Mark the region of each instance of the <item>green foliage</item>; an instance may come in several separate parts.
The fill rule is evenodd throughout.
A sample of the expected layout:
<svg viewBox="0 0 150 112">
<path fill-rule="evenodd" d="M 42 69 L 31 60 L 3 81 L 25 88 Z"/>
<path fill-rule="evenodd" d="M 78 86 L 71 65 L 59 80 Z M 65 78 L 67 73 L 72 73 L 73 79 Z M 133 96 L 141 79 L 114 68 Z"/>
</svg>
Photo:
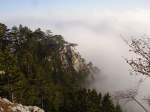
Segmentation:
<svg viewBox="0 0 150 112">
<path fill-rule="evenodd" d="M 119 106 L 115 107 L 109 95 L 108 94 L 103 97 L 94 90 L 90 90 L 84 89 L 84 85 L 86 85 L 86 78 L 91 75 L 91 71 L 95 70 L 92 64 L 86 64 L 83 58 L 79 59 L 83 66 L 77 71 L 74 66 L 74 60 L 73 60 L 75 56 L 82 57 L 76 53 L 72 54 L 71 47 L 75 46 L 75 44 L 71 44 L 65 41 L 61 35 L 53 35 L 48 31 L 45 33 L 39 29 L 32 31 L 28 28 L 21 25 L 18 27 L 13 27 L 12 29 L 8 29 L 4 24 L 0 24 L 0 97 L 7 97 L 9 100 L 27 105 L 36 105 L 40 107 L 45 109 L 46 112 L 107 112 L 122 112 Z"/>
<path fill-rule="evenodd" d="M 64 101 L 60 104 L 59 111 L 57 112 L 71 112 L 69 111 L 74 112 L 122 112 L 122 111 L 119 105 L 117 105 L 115 106 L 112 101 L 111 96 L 110 98 L 109 94 L 104 95 L 104 96 L 99 93 L 98 94 L 95 90 L 79 89 L 75 91 L 69 91 L 65 92 L 63 96 L 64 96 L 63 100 L 60 101 Z"/>
</svg>

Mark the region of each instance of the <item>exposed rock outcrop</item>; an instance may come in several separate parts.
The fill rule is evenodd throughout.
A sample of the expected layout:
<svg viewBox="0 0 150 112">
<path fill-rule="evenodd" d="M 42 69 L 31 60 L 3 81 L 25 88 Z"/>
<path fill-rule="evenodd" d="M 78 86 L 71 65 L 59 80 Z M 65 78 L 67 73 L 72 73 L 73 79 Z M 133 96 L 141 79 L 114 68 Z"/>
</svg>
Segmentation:
<svg viewBox="0 0 150 112">
<path fill-rule="evenodd" d="M 75 46 L 76 46 L 78 45 L 71 43 L 67 43 L 69 44 L 65 44 L 63 49 L 60 50 L 60 56 L 63 64 L 65 68 L 67 68 L 71 66 L 75 69 L 74 70 L 78 71 L 76 72 L 80 71 L 80 70 L 85 68 L 86 67 L 86 63 L 83 58 L 81 58 L 80 54 L 76 51 Z"/>
<path fill-rule="evenodd" d="M 4 98 L 0 98 L 0 112 L 44 112 L 44 110 L 39 108 L 40 107 L 34 106 L 24 106 L 21 104 L 13 103 L 8 100 Z"/>
</svg>

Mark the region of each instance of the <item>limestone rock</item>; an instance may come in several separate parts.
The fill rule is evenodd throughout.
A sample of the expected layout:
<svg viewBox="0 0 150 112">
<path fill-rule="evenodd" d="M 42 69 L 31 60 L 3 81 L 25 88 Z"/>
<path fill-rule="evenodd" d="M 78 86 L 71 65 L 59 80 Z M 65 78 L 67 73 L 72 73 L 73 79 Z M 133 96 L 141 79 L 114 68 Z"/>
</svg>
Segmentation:
<svg viewBox="0 0 150 112">
<path fill-rule="evenodd" d="M 44 112 L 44 110 L 39 108 L 40 107 L 34 106 L 24 106 L 21 104 L 13 103 L 8 100 L 4 98 L 0 98 L 0 112 Z"/>
</svg>

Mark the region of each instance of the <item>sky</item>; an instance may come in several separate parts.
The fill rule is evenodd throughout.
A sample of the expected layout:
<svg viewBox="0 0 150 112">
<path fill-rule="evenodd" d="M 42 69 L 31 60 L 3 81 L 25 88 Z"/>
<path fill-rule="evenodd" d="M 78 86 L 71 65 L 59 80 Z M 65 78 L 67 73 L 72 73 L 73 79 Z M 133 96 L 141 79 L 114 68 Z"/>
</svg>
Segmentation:
<svg viewBox="0 0 150 112">
<path fill-rule="evenodd" d="M 55 34 L 61 34 L 67 41 L 79 44 L 77 48 L 83 57 L 88 61 L 92 61 L 94 65 L 98 66 L 101 70 L 101 74 L 99 74 L 91 87 L 95 88 L 99 91 L 108 91 L 113 93 L 119 90 L 123 90 L 136 87 L 138 82 L 141 78 L 145 81 L 140 85 L 140 92 L 138 97 L 141 98 L 150 95 L 150 91 L 149 87 L 150 81 L 147 77 L 142 77 L 139 75 L 130 75 L 130 68 L 123 59 L 130 57 L 128 52 L 129 48 L 123 41 L 121 37 L 128 39 L 131 37 L 139 37 L 145 35 L 150 35 L 150 0 L 0 0 L 0 22 L 5 23 L 9 27 L 16 25 L 22 24 L 28 26 L 32 29 L 35 29 L 39 27 L 44 30 L 49 29 Z M 130 111 L 134 112 L 141 112 L 140 108 L 134 104 L 134 108 L 131 108 Z M 129 103 L 127 107 L 131 106 Z"/>
<path fill-rule="evenodd" d="M 128 8 L 149 8 L 149 5 L 150 1 L 148 0 L 23 0 L 25 1 L 17 0 L 1 0 L 1 5 L 0 5 L 2 10 L 6 11 L 10 11 L 14 10 L 15 11 L 19 11 L 16 9 L 21 8 L 26 8 L 22 10 L 26 10 L 27 8 L 33 10 L 34 7 L 38 7 L 48 9 L 52 9 L 50 8 L 57 9 L 71 9 L 78 9 L 78 8 L 82 10 L 82 9 L 98 7 L 105 8 L 125 9 Z M 5 8 L 8 7 L 10 8 Z"/>
</svg>

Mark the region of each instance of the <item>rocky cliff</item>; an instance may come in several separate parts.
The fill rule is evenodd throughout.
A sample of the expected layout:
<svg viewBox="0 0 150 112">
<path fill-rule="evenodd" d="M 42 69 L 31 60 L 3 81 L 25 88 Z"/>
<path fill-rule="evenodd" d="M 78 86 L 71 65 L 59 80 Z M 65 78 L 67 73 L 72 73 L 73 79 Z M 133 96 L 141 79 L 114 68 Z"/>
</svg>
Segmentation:
<svg viewBox="0 0 150 112">
<path fill-rule="evenodd" d="M 24 106 L 21 104 L 13 103 L 8 100 L 4 98 L 0 98 L 0 112 L 44 112 L 44 110 L 39 108 L 40 107 L 34 106 Z"/>
</svg>

